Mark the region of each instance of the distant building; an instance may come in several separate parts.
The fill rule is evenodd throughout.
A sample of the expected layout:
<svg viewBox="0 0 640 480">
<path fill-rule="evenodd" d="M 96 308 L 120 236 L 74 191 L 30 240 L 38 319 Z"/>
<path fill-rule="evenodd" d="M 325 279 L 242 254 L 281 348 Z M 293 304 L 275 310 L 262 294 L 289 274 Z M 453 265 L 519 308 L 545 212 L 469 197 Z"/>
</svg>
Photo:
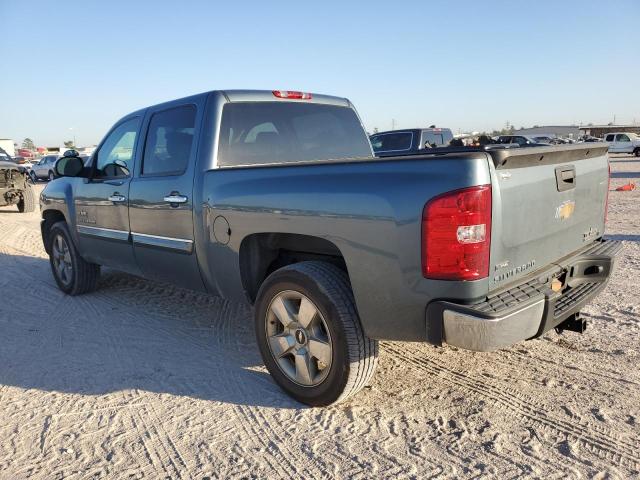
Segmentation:
<svg viewBox="0 0 640 480">
<path fill-rule="evenodd" d="M 583 134 L 590 135 L 596 137 L 604 137 L 607 133 L 616 132 L 629 132 L 633 133 L 640 134 L 640 125 L 589 125 L 587 126 L 581 126 L 580 129 Z"/>
<path fill-rule="evenodd" d="M 578 139 L 583 134 L 581 131 L 581 127 L 573 125 L 567 126 L 559 126 L 539 126 L 515 130 L 513 134 L 520 135 L 542 136 L 559 137 Z"/>
</svg>

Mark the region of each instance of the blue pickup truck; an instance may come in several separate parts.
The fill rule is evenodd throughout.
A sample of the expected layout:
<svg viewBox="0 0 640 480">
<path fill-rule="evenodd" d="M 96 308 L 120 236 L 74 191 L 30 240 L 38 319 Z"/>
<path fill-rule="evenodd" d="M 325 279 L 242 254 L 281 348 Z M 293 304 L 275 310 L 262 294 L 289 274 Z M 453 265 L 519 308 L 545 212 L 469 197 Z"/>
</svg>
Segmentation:
<svg viewBox="0 0 640 480">
<path fill-rule="evenodd" d="M 69 152 L 55 164 L 57 176 L 41 193 L 42 237 L 58 287 L 71 296 L 95 290 L 101 265 L 254 305 L 257 346 L 273 379 L 294 398 L 311 405 L 329 405 L 351 396 L 369 382 L 376 368 L 379 340 L 420 341 L 486 352 L 540 336 L 552 328 L 584 331 L 579 309 L 604 287 L 611 274 L 618 243 L 603 239 L 609 178 L 606 145 L 488 149 L 479 148 L 433 149 L 409 156 L 374 157 L 369 139 L 353 106 L 347 99 L 315 94 L 279 91 L 213 91 L 134 111 L 116 123 L 87 162 Z"/>
</svg>

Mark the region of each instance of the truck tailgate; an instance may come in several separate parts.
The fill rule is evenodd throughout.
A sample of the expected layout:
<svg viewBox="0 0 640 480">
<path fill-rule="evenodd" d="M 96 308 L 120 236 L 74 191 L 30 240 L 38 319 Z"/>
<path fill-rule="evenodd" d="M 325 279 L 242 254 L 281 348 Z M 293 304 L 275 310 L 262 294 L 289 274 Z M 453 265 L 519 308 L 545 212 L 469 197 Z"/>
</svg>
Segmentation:
<svg viewBox="0 0 640 480">
<path fill-rule="evenodd" d="M 580 145 L 528 148 L 491 151 L 495 178 L 493 193 L 493 207 L 491 261 L 489 291 L 499 289 L 588 245 L 603 234 L 609 173 L 606 146 Z"/>
</svg>

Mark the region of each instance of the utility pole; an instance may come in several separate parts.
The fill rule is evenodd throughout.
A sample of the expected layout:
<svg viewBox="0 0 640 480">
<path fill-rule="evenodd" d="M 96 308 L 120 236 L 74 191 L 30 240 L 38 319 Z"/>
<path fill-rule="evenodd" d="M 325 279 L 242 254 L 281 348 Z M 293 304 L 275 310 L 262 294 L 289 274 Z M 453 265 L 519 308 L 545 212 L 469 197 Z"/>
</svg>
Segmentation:
<svg viewBox="0 0 640 480">
<path fill-rule="evenodd" d="M 395 130 L 395 124 L 396 122 L 394 118 L 392 118 L 391 123 L 391 130 Z"/>
</svg>

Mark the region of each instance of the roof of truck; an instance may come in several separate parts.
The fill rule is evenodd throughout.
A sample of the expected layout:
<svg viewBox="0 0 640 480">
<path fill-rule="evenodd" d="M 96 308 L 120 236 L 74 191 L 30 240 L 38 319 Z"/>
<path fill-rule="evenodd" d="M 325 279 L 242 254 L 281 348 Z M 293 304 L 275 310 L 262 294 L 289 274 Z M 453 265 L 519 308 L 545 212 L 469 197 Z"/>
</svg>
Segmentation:
<svg viewBox="0 0 640 480">
<path fill-rule="evenodd" d="M 311 103 L 332 105 L 353 108 L 353 106 L 347 98 L 321 94 L 304 92 L 283 90 L 212 90 L 184 97 L 169 100 L 157 104 L 149 105 L 134 111 L 130 112 L 119 119 L 118 122 L 122 121 L 131 117 L 140 115 L 150 108 L 155 108 L 181 101 L 194 100 L 198 98 L 212 94 L 218 93 L 224 96 L 227 101 L 232 102 L 265 102 L 269 101 L 280 102 L 305 103 Z M 280 98 L 276 96 L 275 92 L 304 93 L 311 98 Z"/>
<path fill-rule="evenodd" d="M 340 97 L 309 92 L 305 92 L 282 90 L 219 90 L 230 102 L 257 101 L 287 101 L 301 103 L 318 103 L 329 104 L 348 107 L 352 106 L 348 99 Z M 311 97 L 307 99 L 299 99 L 281 98 L 276 96 L 276 92 L 303 93 Z"/>
</svg>

